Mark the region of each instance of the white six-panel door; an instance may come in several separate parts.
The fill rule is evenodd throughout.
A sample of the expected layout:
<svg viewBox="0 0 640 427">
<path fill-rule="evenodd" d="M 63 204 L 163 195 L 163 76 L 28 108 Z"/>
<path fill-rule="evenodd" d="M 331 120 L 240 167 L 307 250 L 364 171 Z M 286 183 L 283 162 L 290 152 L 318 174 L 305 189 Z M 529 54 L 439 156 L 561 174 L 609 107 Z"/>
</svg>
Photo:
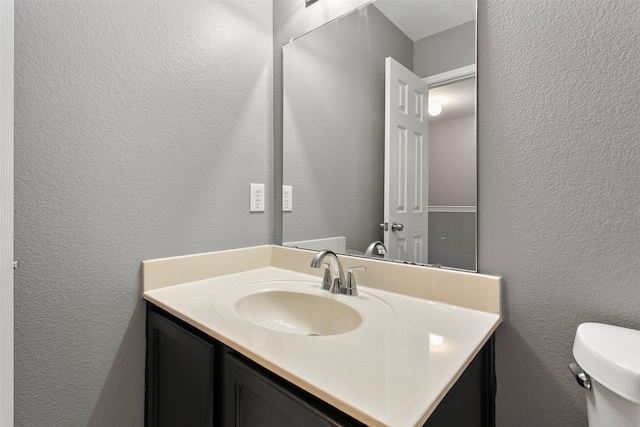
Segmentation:
<svg viewBox="0 0 640 427">
<path fill-rule="evenodd" d="M 426 116 L 428 97 L 428 84 L 389 56 L 386 60 L 385 103 L 385 148 L 384 243 L 389 253 L 388 258 L 420 263 L 427 263 L 428 224 L 428 125 Z"/>
</svg>

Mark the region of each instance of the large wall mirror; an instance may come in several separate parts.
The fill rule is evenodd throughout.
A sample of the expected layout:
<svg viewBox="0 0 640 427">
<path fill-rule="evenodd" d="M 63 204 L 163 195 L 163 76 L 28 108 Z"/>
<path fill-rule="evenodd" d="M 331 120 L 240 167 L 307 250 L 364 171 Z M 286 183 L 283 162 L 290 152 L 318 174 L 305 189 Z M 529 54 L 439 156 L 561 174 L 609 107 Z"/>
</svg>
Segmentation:
<svg viewBox="0 0 640 427">
<path fill-rule="evenodd" d="M 332 249 L 337 252 L 421 264 L 437 264 L 448 267 L 476 271 L 476 2 L 463 0 L 376 0 L 283 46 L 283 244 L 310 249 Z"/>
</svg>

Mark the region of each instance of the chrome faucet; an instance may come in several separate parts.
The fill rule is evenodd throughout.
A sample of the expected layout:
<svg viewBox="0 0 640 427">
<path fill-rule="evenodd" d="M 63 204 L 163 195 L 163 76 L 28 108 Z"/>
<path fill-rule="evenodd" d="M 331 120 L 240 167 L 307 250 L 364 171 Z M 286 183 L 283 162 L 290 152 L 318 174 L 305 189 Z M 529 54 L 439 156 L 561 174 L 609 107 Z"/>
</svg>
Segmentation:
<svg viewBox="0 0 640 427">
<path fill-rule="evenodd" d="M 322 288 L 332 293 L 336 294 L 340 293 L 340 288 L 344 286 L 345 282 L 342 266 L 336 254 L 330 250 L 320 250 L 313 258 L 310 267 L 319 268 L 324 265 L 328 268 L 325 272 Z M 329 257 L 330 264 L 329 265 L 323 261 L 325 257 Z"/>
<path fill-rule="evenodd" d="M 358 295 L 355 278 L 352 272 L 360 270 L 366 270 L 366 267 L 360 267 L 348 268 L 348 277 L 346 283 L 344 276 L 343 269 L 337 255 L 332 250 L 320 250 L 312 259 L 310 266 L 316 268 L 326 267 L 323 280 L 322 289 L 334 294 L 344 294 L 354 296 Z M 329 264 L 323 261 L 325 257 L 329 257 Z"/>
<path fill-rule="evenodd" d="M 387 253 L 386 248 L 382 242 L 380 241 L 373 241 L 367 248 L 365 252 L 365 257 L 372 257 L 373 255 L 374 250 L 376 251 L 378 255 L 384 256 Z"/>
</svg>

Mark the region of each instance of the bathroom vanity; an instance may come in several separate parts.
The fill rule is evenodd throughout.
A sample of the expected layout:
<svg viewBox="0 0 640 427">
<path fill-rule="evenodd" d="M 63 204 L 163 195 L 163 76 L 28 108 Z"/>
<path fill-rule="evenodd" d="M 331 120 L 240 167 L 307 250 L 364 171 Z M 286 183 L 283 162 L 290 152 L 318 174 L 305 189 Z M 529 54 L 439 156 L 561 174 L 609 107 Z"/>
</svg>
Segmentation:
<svg viewBox="0 0 640 427">
<path fill-rule="evenodd" d="M 492 334 L 500 322 L 500 279 L 496 277 L 397 264 L 345 256 L 339 257 L 346 268 L 364 264 L 368 270 L 359 275 L 359 296 L 332 295 L 321 289 L 322 271 L 308 267 L 314 252 L 275 246 L 250 248 L 143 262 L 143 296 L 148 301 L 146 411 L 147 425 L 285 426 L 289 425 L 392 426 L 488 426 L 493 424 L 494 379 Z M 302 311 L 285 320 L 287 330 L 272 321 L 279 309 L 289 316 L 290 307 L 303 307 Z"/>
</svg>

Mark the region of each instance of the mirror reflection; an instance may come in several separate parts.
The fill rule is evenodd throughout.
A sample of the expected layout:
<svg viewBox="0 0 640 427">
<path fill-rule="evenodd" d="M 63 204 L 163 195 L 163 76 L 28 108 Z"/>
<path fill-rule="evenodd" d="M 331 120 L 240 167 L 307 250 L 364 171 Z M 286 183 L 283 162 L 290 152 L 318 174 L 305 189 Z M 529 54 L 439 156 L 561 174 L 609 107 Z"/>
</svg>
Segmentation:
<svg viewBox="0 0 640 427">
<path fill-rule="evenodd" d="M 283 245 L 314 249 L 331 249 L 337 252 L 424 264 L 435 264 L 469 270 L 476 270 L 475 33 L 476 1 L 456 0 L 377 0 L 305 35 L 283 47 L 283 181 L 285 188 L 283 207 Z"/>
</svg>

